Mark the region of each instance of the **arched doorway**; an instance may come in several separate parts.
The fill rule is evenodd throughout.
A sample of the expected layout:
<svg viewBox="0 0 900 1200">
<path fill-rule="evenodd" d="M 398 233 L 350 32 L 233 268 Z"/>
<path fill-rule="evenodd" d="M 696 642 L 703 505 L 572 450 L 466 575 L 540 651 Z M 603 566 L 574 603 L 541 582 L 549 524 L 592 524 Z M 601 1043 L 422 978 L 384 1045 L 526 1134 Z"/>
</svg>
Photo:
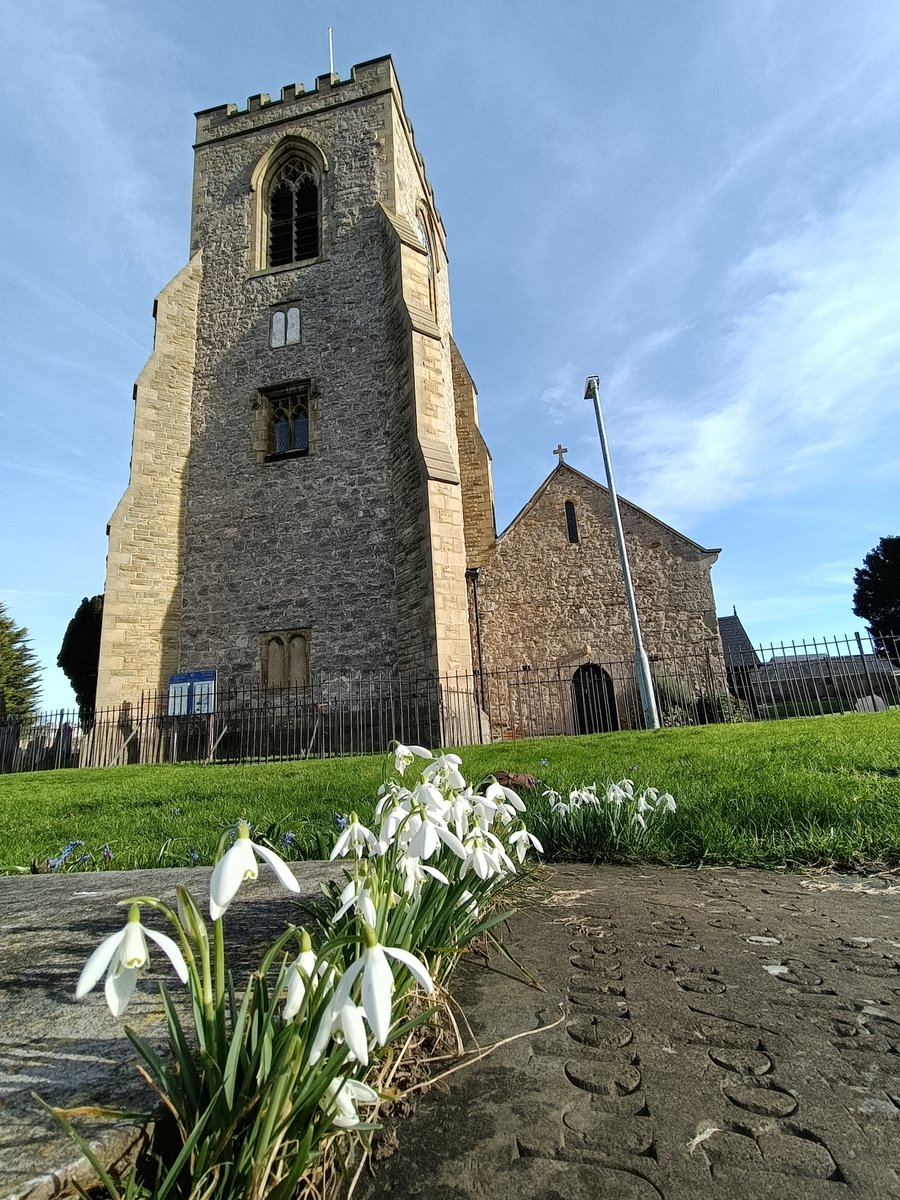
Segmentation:
<svg viewBox="0 0 900 1200">
<path fill-rule="evenodd" d="M 619 724 L 616 710 L 614 689 L 610 675 L 599 664 L 587 663 L 577 669 L 572 678 L 574 716 L 576 733 L 585 734 L 618 730 Z"/>
</svg>

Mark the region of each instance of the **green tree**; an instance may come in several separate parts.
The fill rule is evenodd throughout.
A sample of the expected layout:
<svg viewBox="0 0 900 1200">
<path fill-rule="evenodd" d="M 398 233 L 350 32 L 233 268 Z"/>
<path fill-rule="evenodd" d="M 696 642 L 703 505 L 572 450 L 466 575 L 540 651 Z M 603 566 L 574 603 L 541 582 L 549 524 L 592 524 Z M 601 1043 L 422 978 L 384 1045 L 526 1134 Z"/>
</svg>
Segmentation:
<svg viewBox="0 0 900 1200">
<path fill-rule="evenodd" d="M 4 605 L 0 602 L 0 716 L 28 715 L 36 710 L 40 690 L 39 683 L 40 670 L 38 661 L 27 640 L 28 629 L 17 627 L 12 619 L 8 616 Z"/>
<path fill-rule="evenodd" d="M 93 709 L 96 695 L 103 608 L 103 594 L 83 599 L 67 627 L 56 663 L 66 675 L 75 693 L 81 715 Z"/>
<path fill-rule="evenodd" d="M 876 547 L 865 556 L 862 567 L 854 572 L 853 612 L 866 621 L 869 631 L 882 653 L 887 655 L 895 666 L 900 666 L 900 536 L 882 537 Z"/>
</svg>

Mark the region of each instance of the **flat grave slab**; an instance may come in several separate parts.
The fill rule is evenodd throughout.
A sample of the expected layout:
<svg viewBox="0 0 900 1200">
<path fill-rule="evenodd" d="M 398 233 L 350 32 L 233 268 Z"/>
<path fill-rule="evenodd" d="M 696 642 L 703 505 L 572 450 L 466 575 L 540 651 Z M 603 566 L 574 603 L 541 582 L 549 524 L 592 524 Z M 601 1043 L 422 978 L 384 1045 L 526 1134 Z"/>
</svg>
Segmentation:
<svg viewBox="0 0 900 1200">
<path fill-rule="evenodd" d="M 542 993 L 521 983 L 505 960 L 495 955 L 488 969 L 469 962 L 459 969 L 454 989 L 482 1047 L 524 1030 L 536 1030 L 434 1086 L 396 1130 L 399 1146 L 357 1193 L 362 1200 L 397 1196 L 449 1200 L 765 1200 L 785 1195 L 794 1200 L 886 1200 L 900 1196 L 900 879 L 791 874 L 745 870 L 565 866 L 547 871 L 511 925 L 507 945 L 547 989 Z"/>
<path fill-rule="evenodd" d="M 145 1036 L 164 1036 L 158 983 L 165 978 L 176 998 L 187 995 L 161 951 L 150 945 L 151 965 L 123 1019 L 113 1017 L 106 1005 L 101 984 L 81 1002 L 74 999 L 75 983 L 88 956 L 104 937 L 122 927 L 127 914 L 115 901 L 135 895 L 153 895 L 173 904 L 177 884 L 186 884 L 205 912 L 210 868 L 0 877 L 0 1196 L 5 1200 L 40 1200 L 65 1194 L 67 1181 L 89 1182 L 94 1175 L 72 1142 L 32 1100 L 32 1091 L 56 1107 L 98 1105 L 138 1112 L 152 1111 L 154 1097 L 136 1071 L 137 1056 L 122 1030 L 126 1023 Z M 303 905 L 317 897 L 322 879 L 340 877 L 340 865 L 312 862 L 291 865 L 302 889 L 299 896 L 288 893 L 264 866 L 257 881 L 246 884 L 226 915 L 226 942 L 241 952 L 229 961 L 252 970 L 262 949 L 290 922 L 302 923 Z M 140 1123 L 76 1122 L 108 1163 L 133 1155 L 143 1136 Z M 163 918 L 147 909 L 143 920 L 154 929 L 168 930 Z"/>
</svg>

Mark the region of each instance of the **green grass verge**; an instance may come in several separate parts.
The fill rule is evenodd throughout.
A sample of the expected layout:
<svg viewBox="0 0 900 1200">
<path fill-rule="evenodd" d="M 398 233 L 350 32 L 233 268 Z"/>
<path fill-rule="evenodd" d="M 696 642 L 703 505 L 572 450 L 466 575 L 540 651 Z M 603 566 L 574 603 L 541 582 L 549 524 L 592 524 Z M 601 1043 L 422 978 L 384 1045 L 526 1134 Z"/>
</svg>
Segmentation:
<svg viewBox="0 0 900 1200">
<path fill-rule="evenodd" d="M 472 782 L 500 770 L 533 774 L 562 793 L 577 785 L 630 777 L 640 786 L 652 785 L 675 794 L 679 811 L 636 852 L 643 858 L 672 863 L 725 862 L 768 866 L 787 865 L 893 866 L 900 864 L 900 714 L 891 712 L 760 723 L 507 742 L 461 749 L 464 775 Z M 94 858 L 83 867 L 102 866 L 101 846 L 110 845 L 114 869 L 211 862 L 221 831 L 244 815 L 277 845 L 287 831 L 295 835 L 286 857 L 319 856 L 321 845 L 331 845 L 334 814 L 354 809 L 368 815 L 387 760 L 369 757 L 253 766 L 142 766 L 50 772 L 0 777 L 0 869 L 11 870 L 56 855 L 68 840 L 81 839 Z M 589 828 L 572 835 L 551 820 L 544 803 L 529 795 L 530 826 L 544 841 L 549 857 L 592 860 L 605 857 L 602 837 Z"/>
</svg>

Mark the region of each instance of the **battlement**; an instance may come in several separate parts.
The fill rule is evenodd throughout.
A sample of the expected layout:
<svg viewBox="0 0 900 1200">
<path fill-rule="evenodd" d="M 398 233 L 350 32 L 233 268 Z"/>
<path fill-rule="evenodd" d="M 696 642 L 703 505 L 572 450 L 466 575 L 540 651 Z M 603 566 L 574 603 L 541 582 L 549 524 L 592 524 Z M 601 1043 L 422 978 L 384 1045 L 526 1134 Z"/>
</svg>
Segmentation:
<svg viewBox="0 0 900 1200">
<path fill-rule="evenodd" d="M 341 79 L 337 73 L 319 75 L 313 88 L 307 91 L 301 82 L 282 86 L 280 98 L 273 100 L 269 93 L 260 93 L 249 97 L 243 110 L 232 102 L 196 112 L 196 149 L 271 125 L 275 126 L 327 108 L 358 102 L 387 93 L 393 93 L 396 98 L 413 154 L 418 163 L 425 191 L 434 206 L 433 190 L 427 176 L 424 160 L 416 145 L 414 131 L 405 111 L 402 94 L 391 55 L 387 55 L 352 66 L 349 79 Z M 440 215 L 435 207 L 435 215 L 442 240 L 446 237 Z"/>
<path fill-rule="evenodd" d="M 355 65 L 351 69 L 349 78 L 344 80 L 336 73 L 317 76 L 313 89 L 308 91 L 301 82 L 282 86 L 280 99 L 273 100 L 269 93 L 261 93 L 248 97 L 246 108 L 241 109 L 234 102 L 195 112 L 198 144 L 234 132 L 243 132 L 242 126 L 255 127 L 263 110 L 270 110 L 265 114 L 273 120 L 300 114 L 332 99 L 333 93 L 340 93 L 340 101 L 358 99 L 394 88 L 400 92 L 391 57 L 387 55 Z"/>
</svg>

